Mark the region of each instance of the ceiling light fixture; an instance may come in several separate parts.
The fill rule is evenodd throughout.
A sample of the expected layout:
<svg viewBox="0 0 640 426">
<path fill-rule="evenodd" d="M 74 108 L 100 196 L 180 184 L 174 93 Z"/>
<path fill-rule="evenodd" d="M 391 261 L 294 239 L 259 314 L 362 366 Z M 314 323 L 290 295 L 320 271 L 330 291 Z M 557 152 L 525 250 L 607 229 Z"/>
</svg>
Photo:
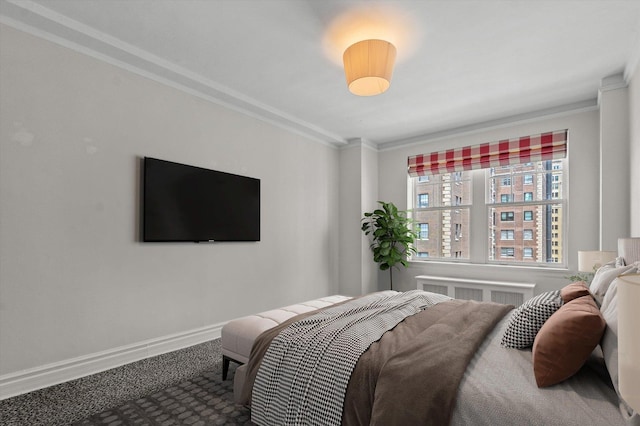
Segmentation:
<svg viewBox="0 0 640 426">
<path fill-rule="evenodd" d="M 360 96 L 371 96 L 380 94 L 384 92 L 389 88 L 395 60 L 396 56 L 396 49 L 394 45 L 384 40 L 371 39 L 361 41 L 351 45 L 345 51 L 343 55 L 344 68 L 348 87 L 351 93 Z"/>
</svg>

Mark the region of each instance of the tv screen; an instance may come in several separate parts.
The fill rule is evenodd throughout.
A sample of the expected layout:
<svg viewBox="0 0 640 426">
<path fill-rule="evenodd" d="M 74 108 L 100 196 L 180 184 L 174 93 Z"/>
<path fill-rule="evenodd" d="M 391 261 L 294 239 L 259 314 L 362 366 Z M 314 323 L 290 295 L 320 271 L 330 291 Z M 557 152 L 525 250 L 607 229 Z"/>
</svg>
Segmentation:
<svg viewBox="0 0 640 426">
<path fill-rule="evenodd" d="M 260 180 L 256 179 L 153 158 L 145 157 L 143 177 L 143 242 L 178 242 L 225 241 L 260 241 Z"/>
</svg>

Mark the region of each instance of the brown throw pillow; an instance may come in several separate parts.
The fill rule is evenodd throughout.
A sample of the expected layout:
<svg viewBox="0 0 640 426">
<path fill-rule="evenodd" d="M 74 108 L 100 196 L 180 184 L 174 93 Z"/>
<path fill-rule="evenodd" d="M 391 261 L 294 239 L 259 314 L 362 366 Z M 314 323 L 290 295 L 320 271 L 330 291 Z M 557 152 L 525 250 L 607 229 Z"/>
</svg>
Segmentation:
<svg viewBox="0 0 640 426">
<path fill-rule="evenodd" d="M 560 294 L 564 304 L 579 297 L 590 295 L 589 288 L 584 281 L 578 281 L 570 284 L 566 286 L 562 289 Z"/>
<path fill-rule="evenodd" d="M 565 304 L 548 319 L 537 334 L 533 346 L 533 365 L 536 382 L 539 387 L 550 386 L 561 382 L 572 376 L 580 369 L 599 342 L 603 334 L 606 324 L 593 298 L 589 295 L 576 298 Z"/>
</svg>

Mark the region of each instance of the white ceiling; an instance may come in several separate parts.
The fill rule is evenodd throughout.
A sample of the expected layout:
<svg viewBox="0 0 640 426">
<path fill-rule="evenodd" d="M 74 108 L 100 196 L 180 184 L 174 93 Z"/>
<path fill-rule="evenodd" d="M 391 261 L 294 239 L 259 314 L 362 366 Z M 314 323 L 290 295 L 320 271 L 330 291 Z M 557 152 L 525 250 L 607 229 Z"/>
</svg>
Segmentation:
<svg viewBox="0 0 640 426">
<path fill-rule="evenodd" d="M 510 1 L 439 1 L 243 0 L 0 0 L 0 22 L 40 35 L 57 42 L 293 130 L 317 140 L 340 145 L 358 138 L 384 148 L 478 125 L 595 105 L 601 78 L 618 73 L 630 74 L 640 57 L 640 0 Z M 346 39 L 341 37 L 359 13 L 383 28 L 399 51 L 390 90 L 380 96 L 358 97 L 348 91 L 340 61 Z"/>
</svg>

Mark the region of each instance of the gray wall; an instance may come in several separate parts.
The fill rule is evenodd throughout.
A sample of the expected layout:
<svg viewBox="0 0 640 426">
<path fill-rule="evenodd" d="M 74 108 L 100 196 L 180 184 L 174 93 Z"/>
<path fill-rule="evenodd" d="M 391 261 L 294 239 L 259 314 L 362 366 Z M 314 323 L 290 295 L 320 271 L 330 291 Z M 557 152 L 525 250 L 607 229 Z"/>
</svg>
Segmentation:
<svg viewBox="0 0 640 426">
<path fill-rule="evenodd" d="M 234 317 L 337 292 L 338 150 L 291 133 L 5 26 L 0 26 L 0 83 L 2 90 L 0 105 L 0 375 L 39 366 L 226 321 Z M 138 242 L 139 186 L 139 157 L 150 156 L 260 178 L 262 186 L 262 239 L 259 243 L 181 244 L 146 244 Z M 291 159 L 314 159 L 311 165 Z"/>
<path fill-rule="evenodd" d="M 637 66 L 633 75 L 630 79 L 629 87 L 630 121 L 630 139 L 631 143 L 630 150 L 631 192 L 630 196 L 631 210 L 630 215 L 631 219 L 631 236 L 636 237 L 640 237 L 640 66 Z"/>
<path fill-rule="evenodd" d="M 377 207 L 378 193 L 378 154 L 376 149 L 369 146 L 361 140 L 354 140 L 340 150 L 340 218 L 339 222 L 340 234 L 339 290 L 341 294 L 354 296 L 368 293 L 378 290 L 377 265 L 370 261 L 372 254 L 369 247 L 370 243 L 369 239 L 361 230 L 362 219 L 364 212 L 372 211 Z"/>
</svg>

